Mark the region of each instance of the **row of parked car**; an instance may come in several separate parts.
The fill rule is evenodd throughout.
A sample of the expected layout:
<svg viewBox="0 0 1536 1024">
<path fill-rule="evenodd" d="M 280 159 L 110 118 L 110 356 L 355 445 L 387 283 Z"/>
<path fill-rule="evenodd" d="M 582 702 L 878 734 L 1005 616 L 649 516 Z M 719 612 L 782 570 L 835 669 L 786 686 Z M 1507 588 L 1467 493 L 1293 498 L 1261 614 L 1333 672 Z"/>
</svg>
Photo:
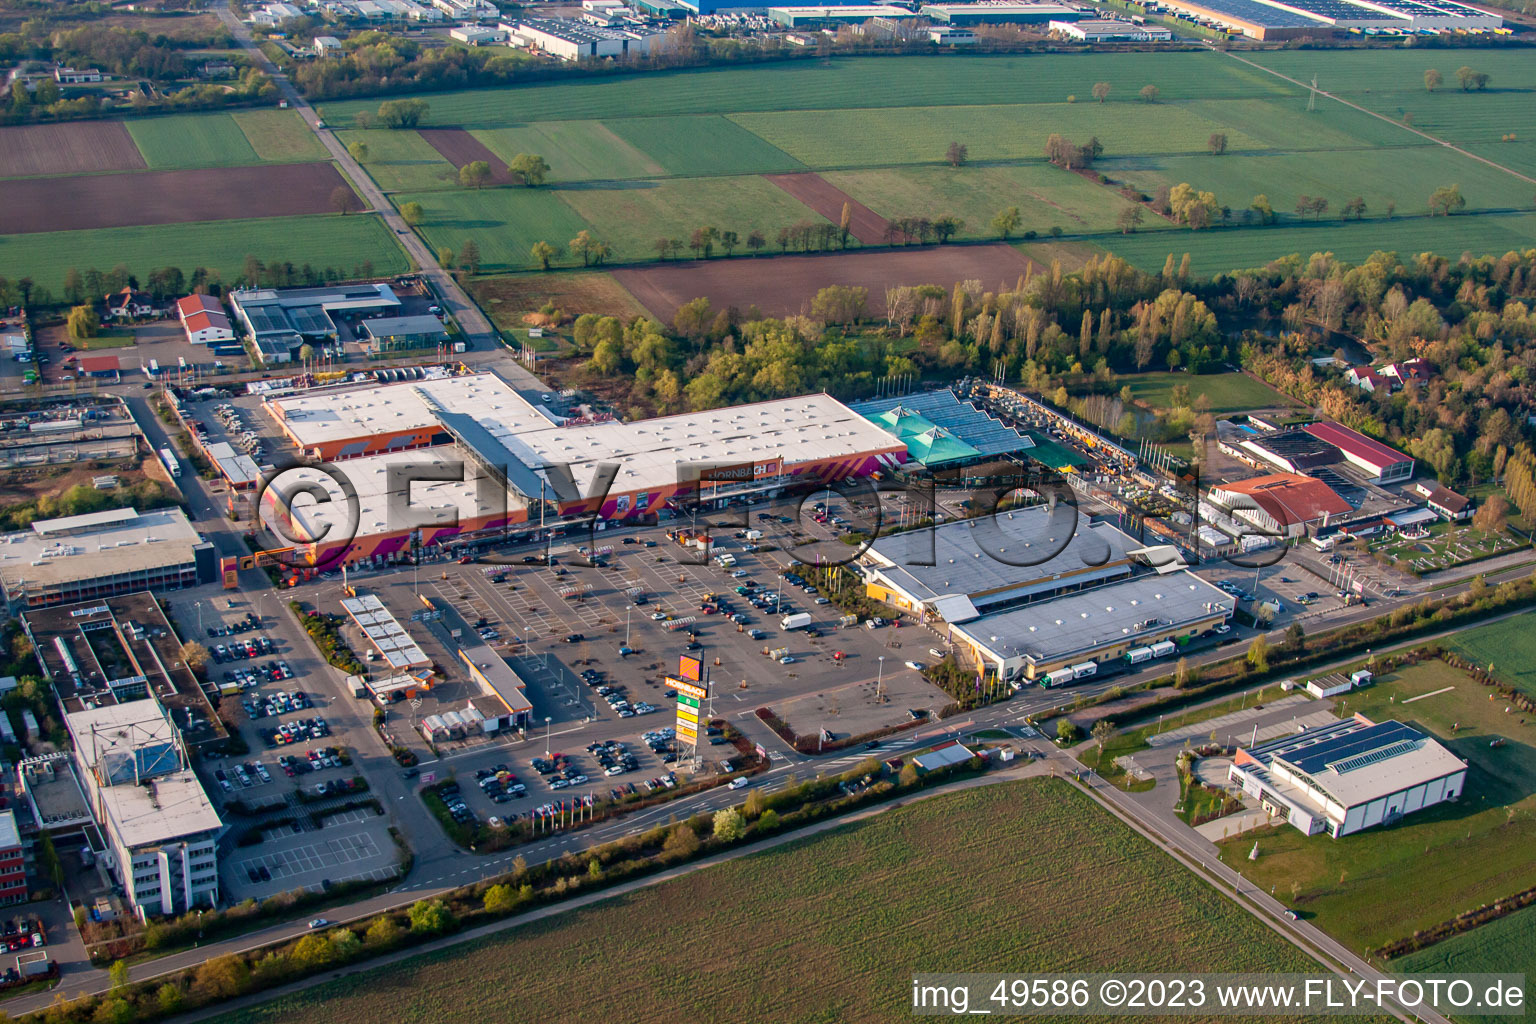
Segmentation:
<svg viewBox="0 0 1536 1024">
<path fill-rule="evenodd" d="M 464 800 L 458 782 L 451 781 L 441 785 L 437 791 L 453 821 L 462 825 L 475 826 L 479 825 L 479 818 Z"/>
<path fill-rule="evenodd" d="M 279 691 L 267 695 L 249 694 L 242 698 L 242 703 L 249 717 L 256 719 L 275 716 L 297 711 L 308 710 L 314 706 L 311 700 L 304 691 L 295 690 L 291 692 Z"/>
<path fill-rule="evenodd" d="M 247 613 L 245 617 L 228 624 L 206 627 L 207 636 L 211 639 L 245 633 L 260 628 L 260 619 L 253 613 Z"/>
<path fill-rule="evenodd" d="M 233 661 L 251 659 L 271 653 L 274 649 L 272 642 L 269 638 L 263 636 L 245 640 L 237 640 L 228 645 L 218 644 L 209 652 L 216 663 L 224 663 Z"/>
<path fill-rule="evenodd" d="M 259 762 L 236 763 L 228 769 L 217 769 L 214 774 L 223 792 L 232 792 L 235 784 L 245 788 L 271 782 L 272 778 L 265 766 Z"/>
<path fill-rule="evenodd" d="M 306 719 L 298 719 L 284 723 L 274 729 L 263 731 L 262 736 L 269 746 L 278 747 L 320 739 L 330 735 L 330 727 L 324 718 L 316 716 Z"/>
</svg>

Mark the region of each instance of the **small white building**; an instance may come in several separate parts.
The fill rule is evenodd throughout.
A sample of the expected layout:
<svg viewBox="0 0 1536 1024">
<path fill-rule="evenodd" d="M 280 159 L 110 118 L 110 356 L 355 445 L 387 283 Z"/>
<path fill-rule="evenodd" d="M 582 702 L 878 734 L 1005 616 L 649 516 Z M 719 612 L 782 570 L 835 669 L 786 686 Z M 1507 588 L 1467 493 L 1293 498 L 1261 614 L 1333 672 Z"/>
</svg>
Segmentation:
<svg viewBox="0 0 1536 1024">
<path fill-rule="evenodd" d="M 69 67 L 59 67 L 54 70 L 53 77 L 60 84 L 75 84 L 98 83 L 103 81 L 105 76 L 96 68 L 80 69 Z"/>
<path fill-rule="evenodd" d="M 500 16 L 498 8 L 487 0 L 433 0 L 433 4 L 447 16 L 458 20 L 475 22 L 493 20 Z"/>
<path fill-rule="evenodd" d="M 1229 779 L 1258 800 L 1267 811 L 1310 836 L 1325 832 L 1334 838 L 1395 821 L 1405 815 L 1461 796 L 1466 781 L 1466 763 L 1437 741 L 1407 725 L 1392 721 L 1374 723 L 1358 714 L 1351 718 L 1275 739 L 1249 749 L 1239 748 L 1229 770 Z"/>
<path fill-rule="evenodd" d="M 336 36 L 325 35 L 315 37 L 311 46 L 316 56 L 339 56 L 342 51 L 342 43 Z"/>
<path fill-rule="evenodd" d="M 503 32 L 496 28 L 472 26 L 459 26 L 450 30 L 449 35 L 452 39 L 470 46 L 477 46 L 496 43 L 504 38 Z"/>
</svg>

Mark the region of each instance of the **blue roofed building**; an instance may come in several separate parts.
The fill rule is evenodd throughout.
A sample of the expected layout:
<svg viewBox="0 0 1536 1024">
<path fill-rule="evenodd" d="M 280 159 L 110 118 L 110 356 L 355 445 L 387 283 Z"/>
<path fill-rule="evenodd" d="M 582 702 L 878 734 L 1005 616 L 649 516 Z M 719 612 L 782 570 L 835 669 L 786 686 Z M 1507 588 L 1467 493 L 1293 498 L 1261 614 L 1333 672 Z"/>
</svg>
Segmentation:
<svg viewBox="0 0 1536 1024">
<path fill-rule="evenodd" d="M 1229 780 L 1238 784 L 1275 817 L 1310 835 L 1325 832 L 1335 838 L 1376 826 L 1392 824 L 1405 815 L 1460 797 L 1466 782 L 1466 762 L 1435 740 L 1409 725 L 1394 721 L 1375 723 L 1359 713 L 1353 717 L 1258 744 L 1250 749 L 1239 748 L 1229 771 Z"/>
</svg>

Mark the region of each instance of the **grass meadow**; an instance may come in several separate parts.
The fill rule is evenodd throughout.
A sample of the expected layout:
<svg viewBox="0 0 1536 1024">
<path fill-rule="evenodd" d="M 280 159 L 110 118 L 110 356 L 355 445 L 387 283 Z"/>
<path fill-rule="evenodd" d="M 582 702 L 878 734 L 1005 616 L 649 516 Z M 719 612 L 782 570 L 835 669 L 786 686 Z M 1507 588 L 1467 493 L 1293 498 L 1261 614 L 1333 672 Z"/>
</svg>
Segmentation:
<svg viewBox="0 0 1536 1024">
<path fill-rule="evenodd" d="M 183 114 L 127 120 L 126 125 L 150 169 L 166 169 L 245 165 L 261 162 L 247 136 L 230 113 Z"/>
<path fill-rule="evenodd" d="M 262 162 L 289 163 L 324 160 L 329 159 L 329 154 L 297 111 L 289 109 L 268 109 L 237 110 L 230 115 L 244 134 L 256 155 Z"/>
<path fill-rule="evenodd" d="M 1469 660 L 1490 670 L 1495 677 L 1531 696 L 1536 697 L 1536 614 L 1527 613 L 1459 633 L 1442 643 Z"/>
<path fill-rule="evenodd" d="M 560 180 L 567 181 L 638 178 L 665 175 L 668 169 L 619 136 L 602 121 L 554 121 L 532 123 L 505 128 L 476 130 L 472 133 L 505 164 L 521 153 L 539 153 L 554 167 L 560 168 Z"/>
<path fill-rule="evenodd" d="M 1536 907 L 1528 907 L 1465 933 L 1391 961 L 1390 967 L 1398 973 L 1522 973 L 1526 975 L 1526 1004 L 1530 1005 L 1536 994 Z M 1456 1020 L 1472 1024 L 1495 1024 L 1511 1020 L 1508 1016 L 1458 1015 Z"/>
<path fill-rule="evenodd" d="M 522 270 L 532 268 L 531 245 L 542 240 L 561 247 L 587 226 L 584 220 L 562 201 L 558 193 L 550 189 L 497 188 L 481 190 L 457 190 L 395 194 L 392 198 L 398 206 L 413 200 L 421 203 L 424 210 L 423 236 L 435 251 L 447 247 L 458 253 L 467 241 L 473 239 L 481 251 L 483 268 L 494 271 Z"/>
<path fill-rule="evenodd" d="M 423 1024 L 466 1016 L 503 1020 L 863 1022 L 896 1020 L 909 1014 L 914 971 L 1309 970 L 1314 963 L 1273 931 L 1164 856 L 1063 781 L 1039 779 L 989 786 L 926 800 L 829 833 L 699 871 L 465 946 L 337 980 L 291 997 L 217 1018 L 220 1024 L 349 1024 L 387 1019 L 398 1024 Z M 487 1005 L 485 982 L 505 987 L 505 998 Z"/>
<path fill-rule="evenodd" d="M 982 166 L 957 170 L 946 166 L 932 166 L 827 172 L 824 178 L 886 219 L 937 212 L 953 214 L 966 222 L 960 238 L 996 238 L 990 222 L 1002 207 L 1018 205 L 1022 219 L 1015 236 L 1031 229 L 1044 236 L 1054 225 L 1069 233 L 1113 231 L 1120 211 L 1131 204 L 1121 196 L 1104 190 L 1080 176 L 1043 163 Z M 1151 230 L 1168 223 L 1153 216 L 1144 227 Z"/>
<path fill-rule="evenodd" d="M 108 270 L 120 264 L 143 279 L 152 268 L 175 265 L 188 274 L 200 266 L 215 270 L 226 283 L 238 278 L 246 255 L 254 255 L 265 261 L 279 260 L 321 268 L 333 265 L 349 274 L 369 260 L 377 274 L 395 274 L 410 270 L 410 263 L 391 232 L 376 215 L 318 215 L 28 234 L 24 236 L 0 236 L 0 275 L 14 279 L 30 275 L 38 285 L 59 294 L 68 268 Z"/>
<path fill-rule="evenodd" d="M 1210 401 L 1210 412 L 1218 414 L 1287 406 L 1292 402 L 1260 381 L 1238 372 L 1195 375 L 1191 374 L 1152 372 L 1120 378 L 1117 383 L 1128 385 L 1136 399 L 1147 402 L 1155 409 L 1164 410 L 1172 408 L 1172 393 L 1175 386 L 1181 384 L 1189 388 L 1192 399 L 1204 396 Z"/>
<path fill-rule="evenodd" d="M 804 165 L 766 140 L 726 118 L 717 116 L 674 116 L 627 119 L 609 122 L 610 129 L 631 146 L 648 154 L 671 175 L 709 175 L 803 171 Z"/>
<path fill-rule="evenodd" d="M 1347 714 L 1362 712 L 1375 721 L 1394 719 L 1425 729 L 1470 764 L 1462 798 L 1410 815 L 1389 827 L 1372 829 L 1335 840 L 1323 835 L 1309 837 L 1286 825 L 1221 842 L 1224 860 L 1262 887 L 1271 887 L 1298 912 L 1354 950 L 1373 948 L 1536 885 L 1536 782 L 1536 723 L 1504 712 L 1504 702 L 1488 700 L 1488 690 L 1436 659 L 1378 677 L 1370 688 L 1347 695 L 1340 710 Z M 1506 737 L 1502 747 L 1489 747 L 1492 738 Z M 1247 860 L 1256 839 L 1259 859 Z"/>
<path fill-rule="evenodd" d="M 340 130 L 337 137 L 347 146 L 359 141 L 368 147 L 368 158 L 363 167 L 380 187 L 388 191 L 402 191 L 450 187 L 459 188 L 457 168 L 414 131 L 397 131 L 385 129 Z"/>
</svg>

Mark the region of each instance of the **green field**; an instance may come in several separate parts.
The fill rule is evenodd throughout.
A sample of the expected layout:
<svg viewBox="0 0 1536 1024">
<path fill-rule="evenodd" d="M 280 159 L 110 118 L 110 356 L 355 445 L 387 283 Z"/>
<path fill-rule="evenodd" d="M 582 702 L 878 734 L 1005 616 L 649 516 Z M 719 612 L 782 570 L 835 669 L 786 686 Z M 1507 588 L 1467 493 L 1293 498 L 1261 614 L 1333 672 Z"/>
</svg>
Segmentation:
<svg viewBox="0 0 1536 1024">
<path fill-rule="evenodd" d="M 389 191 L 412 190 L 459 186 L 457 168 L 414 131 L 399 131 L 384 129 L 340 130 L 336 135 L 347 146 L 359 141 L 368 147 L 368 157 L 364 164 L 366 170 L 380 187 Z"/>
<path fill-rule="evenodd" d="M 823 177 L 885 218 L 949 213 L 966 221 L 959 238 L 996 238 L 990 222 L 1001 209 L 1017 205 L 1020 209 L 1021 223 L 1014 233 L 1015 237 L 1030 229 L 1044 235 L 1055 225 L 1070 233 L 1114 231 L 1117 216 L 1130 203 L 1117 194 L 1106 191 L 1078 175 L 1041 163 L 956 169 L 945 166 L 827 172 Z M 1145 227 L 1158 228 L 1155 217 Z"/>
<path fill-rule="evenodd" d="M 256 164 L 261 161 L 247 136 L 230 113 L 211 113 L 207 114 L 185 114 L 129 120 L 125 124 L 150 169 L 192 168 Z"/>
<path fill-rule="evenodd" d="M 1355 262 L 1375 251 L 1499 254 L 1536 245 L 1535 189 L 1516 172 L 1536 173 L 1536 62 L 1498 51 L 1378 51 L 1260 52 L 1254 59 L 1299 80 L 1293 82 L 1220 52 L 838 59 L 432 94 L 427 125 L 467 127 L 503 160 L 523 151 L 544 154 L 557 184 L 730 176 L 745 189 L 735 202 L 677 203 L 667 188 L 649 196 L 563 193 L 564 199 L 623 260 L 653 260 L 655 237 L 683 237 L 703 223 L 739 225 L 754 216 L 762 191 L 747 187 L 748 175 L 814 168 L 883 217 L 955 215 L 967 221 L 963 237 L 984 238 L 997 211 L 1019 205 L 1027 232 L 1059 228 L 1069 237 L 1124 256 L 1146 270 L 1159 270 L 1168 253 L 1190 253 L 1197 274 L 1259 267 L 1280 256 L 1326 251 Z M 1151 195 L 1183 181 L 1212 192 L 1231 218 L 1222 230 L 1190 232 L 1149 214 L 1135 236 L 1117 233 L 1122 185 Z M 445 162 L 418 151 L 414 132 L 381 143 L 370 171 L 386 189 L 414 190 L 454 186 Z M 1055 132 L 1076 143 L 1098 138 L 1105 184 L 1043 166 L 1044 143 Z M 1423 68 L 1440 65 L 1450 78 L 1463 61 L 1493 74 L 1493 89 L 1471 95 L 1451 85 L 1431 95 L 1423 90 Z M 1459 185 L 1468 207 L 1456 218 L 1425 217 L 1431 191 Z M 340 125 L 378 106 L 369 100 L 328 104 L 324 115 Z M 1422 127 L 1473 147 L 1473 155 L 1448 148 L 1402 124 L 1405 111 Z M 1266 228 L 1244 216 L 1259 193 L 1267 196 L 1279 222 Z M 1325 198 L 1330 208 L 1319 221 L 1294 211 L 1301 195 Z M 1305 84 L 1315 72 L 1340 98 L 1323 96 L 1310 112 Z M 956 170 L 944 164 L 950 142 L 965 144 L 970 162 Z M 1357 196 L 1367 203 L 1364 221 L 1342 221 L 1344 206 Z M 510 251 L 545 229 L 511 224 Z M 1156 104 L 1141 103 L 1137 92 L 1148 83 L 1161 91 Z M 1096 81 L 1110 84 L 1107 103 L 1091 98 Z M 1228 153 L 1210 155 L 1211 138 L 1225 135 Z M 427 224 L 439 237 L 453 229 Z"/>
<path fill-rule="evenodd" d="M 1149 845 L 1062 781 L 1034 780 L 984 787 L 925 801 L 810 839 L 710 868 L 464 946 L 332 981 L 300 994 L 217 1018 L 223 1024 L 350 1024 L 371 1021 L 418 1024 L 485 1014 L 485 983 L 508 982 L 507 1002 L 488 1013 L 495 1020 L 782 1022 L 786 1024 L 898 1020 L 909 1016 L 914 971 L 1312 970 L 1316 964 L 1274 932 Z"/>
<path fill-rule="evenodd" d="M 264 162 L 288 163 L 324 160 L 329 158 L 325 148 L 295 110 L 268 109 L 234 111 L 231 116 L 244 134 L 259 159 Z"/>
<path fill-rule="evenodd" d="M 620 138 L 636 149 L 646 153 L 669 173 L 677 175 L 737 174 L 804 170 L 801 163 L 769 142 L 723 117 L 709 116 L 676 116 L 610 121 L 607 126 Z"/>
<path fill-rule="evenodd" d="M 1536 996 L 1536 907 L 1529 907 L 1393 961 L 1390 968 L 1399 973 L 1524 973 L 1527 979 L 1526 994 L 1528 1006 Z M 1458 1015 L 1456 1019 L 1471 1024 L 1494 1024 L 1511 1020 L 1506 1016 Z"/>
<path fill-rule="evenodd" d="M 200 266 L 217 271 L 224 282 L 232 282 L 238 277 L 247 254 L 266 261 L 278 260 L 321 268 L 334 266 L 349 276 L 366 261 L 371 261 L 376 274 L 396 274 L 411 268 L 393 234 L 376 215 L 315 215 L 307 216 L 45 233 L 0 237 L 0 275 L 13 279 L 28 276 L 58 296 L 67 268 L 109 270 L 121 263 L 142 279 L 153 268 L 175 265 L 188 274 Z"/>
<path fill-rule="evenodd" d="M 705 225 L 736 231 L 743 244 L 752 230 L 762 230 L 771 247 L 779 228 L 806 221 L 819 222 L 824 218 L 759 176 L 673 179 L 612 188 L 575 188 L 561 191 L 560 195 L 574 212 L 591 224 L 595 234 L 611 243 L 617 260 L 655 259 L 654 241 L 661 236 L 680 238 L 685 244 L 694 228 Z"/>
<path fill-rule="evenodd" d="M 1323 835 L 1308 837 L 1288 825 L 1223 841 L 1223 859 L 1262 887 L 1271 887 L 1298 912 L 1354 950 L 1373 948 L 1536 885 L 1536 782 L 1536 723 L 1505 711 L 1503 701 L 1489 701 L 1487 689 L 1435 659 L 1378 678 L 1369 688 L 1346 696 L 1341 711 L 1363 713 L 1375 721 L 1397 719 L 1427 730 L 1470 765 L 1462 798 L 1407 816 L 1389 827 L 1371 829 L 1336 840 Z M 1247 858 L 1256 839 L 1260 855 L 1255 862 Z M 1490 740 L 1503 736 L 1507 743 L 1494 749 Z"/>
<path fill-rule="evenodd" d="M 1157 410 L 1166 410 L 1172 407 L 1172 390 L 1178 384 L 1189 388 L 1192 400 L 1203 395 L 1210 401 L 1210 412 L 1218 414 L 1288 406 L 1293 403 L 1258 380 L 1237 372 L 1195 375 L 1182 373 L 1151 372 L 1118 378 L 1116 384 L 1130 387 L 1135 398 L 1148 403 Z"/>
<path fill-rule="evenodd" d="M 1494 676 L 1527 694 L 1536 697 L 1536 613 L 1527 613 L 1459 633 L 1443 642 L 1449 649 L 1454 650 L 1470 661 L 1490 670 Z"/>
<path fill-rule="evenodd" d="M 1041 160 L 1049 134 L 1060 133 L 1080 142 L 1094 135 L 1109 153 L 1205 153 L 1210 134 L 1224 129 L 1223 124 L 1175 104 L 1105 103 L 1079 102 L 1000 106 L 932 106 L 736 114 L 732 119 L 813 168 L 853 167 L 942 162 L 951 141 L 965 144 L 971 161 Z M 1260 148 L 1260 142 L 1227 128 L 1231 149 Z"/>
<path fill-rule="evenodd" d="M 1457 259 L 1463 251 L 1499 254 L 1536 245 L 1536 214 L 1488 214 L 1471 216 L 1398 218 L 1388 221 L 1373 216 L 1358 224 L 1324 220 L 1318 224 L 1289 224 L 1266 228 L 1137 233 L 1097 239 L 1099 246 L 1153 273 L 1161 269 L 1170 251 L 1178 258 L 1189 252 L 1193 272 L 1202 275 L 1261 266 L 1279 256 L 1295 253 L 1331 252 L 1344 261 L 1360 262 L 1376 251 L 1393 251 L 1407 255 L 1431 250 Z"/>
<path fill-rule="evenodd" d="M 425 212 L 423 235 L 435 251 L 447 247 L 458 253 L 466 241 L 473 239 L 481 251 L 483 266 L 488 270 L 519 270 L 531 268 L 530 246 L 541 240 L 562 247 L 588 225 L 561 200 L 559 193 L 551 189 L 500 188 L 481 190 L 462 190 L 397 194 L 391 198 L 399 205 L 413 200 L 421 203 Z"/>
<path fill-rule="evenodd" d="M 506 164 L 521 152 L 541 154 L 551 166 L 553 180 L 559 182 L 648 177 L 668 173 L 665 167 L 622 139 L 600 120 L 535 123 L 500 129 L 477 130 L 472 133 Z"/>
</svg>

